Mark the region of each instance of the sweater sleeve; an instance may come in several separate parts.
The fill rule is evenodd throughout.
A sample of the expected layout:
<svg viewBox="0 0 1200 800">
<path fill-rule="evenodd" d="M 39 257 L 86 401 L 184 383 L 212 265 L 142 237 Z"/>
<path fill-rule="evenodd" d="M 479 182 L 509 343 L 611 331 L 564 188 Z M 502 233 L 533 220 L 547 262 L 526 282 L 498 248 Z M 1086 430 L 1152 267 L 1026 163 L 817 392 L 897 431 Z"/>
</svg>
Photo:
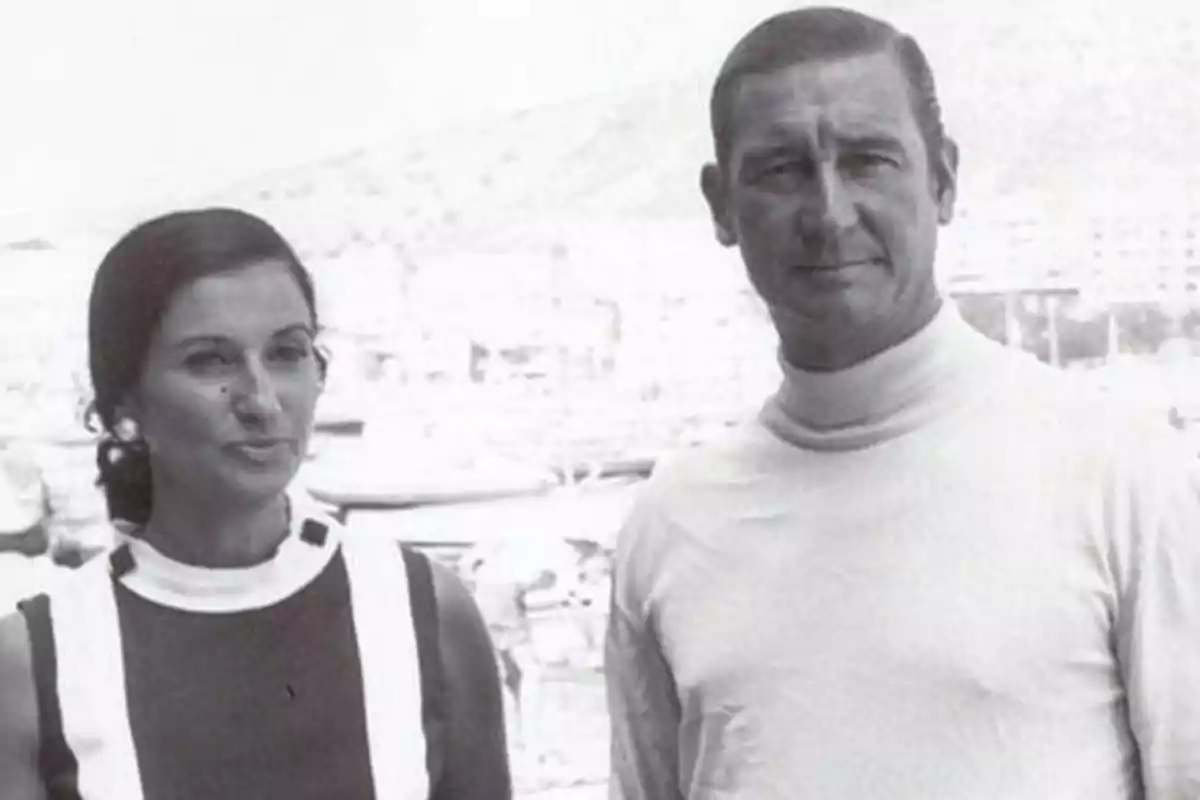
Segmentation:
<svg viewBox="0 0 1200 800">
<path fill-rule="evenodd" d="M 620 534 L 613 574 L 612 595 L 606 643 L 606 677 L 611 730 L 611 762 L 610 799 L 615 800 L 681 800 L 678 737 L 680 722 L 680 707 L 671 670 L 649 614 L 649 576 L 655 573 L 643 549 L 659 540 L 665 533 L 643 506 L 635 510 Z"/>
<path fill-rule="evenodd" d="M 1156 453 L 1153 464 L 1142 458 L 1138 473 L 1129 478 L 1134 485 L 1129 528 L 1120 569 L 1120 594 L 1115 624 L 1115 643 L 1128 703 L 1130 723 L 1139 749 L 1146 800 L 1181 800 L 1200 797 L 1200 464 L 1193 455 L 1178 453 L 1173 446 L 1164 453 L 1151 447 L 1142 451 Z"/>
</svg>

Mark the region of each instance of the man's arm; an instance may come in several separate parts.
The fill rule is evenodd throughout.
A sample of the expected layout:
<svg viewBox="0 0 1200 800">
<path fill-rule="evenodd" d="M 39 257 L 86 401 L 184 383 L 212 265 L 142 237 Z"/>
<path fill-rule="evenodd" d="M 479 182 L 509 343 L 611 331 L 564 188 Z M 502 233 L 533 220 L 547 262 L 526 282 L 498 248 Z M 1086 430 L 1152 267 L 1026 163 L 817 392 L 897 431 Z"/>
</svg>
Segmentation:
<svg viewBox="0 0 1200 800">
<path fill-rule="evenodd" d="M 24 616 L 18 613 L 0 615 L 0 798 L 7 800 L 43 800 L 44 796 L 37 765 L 37 748 L 38 728 L 36 699 L 28 636 Z"/>
<path fill-rule="evenodd" d="M 432 796 L 434 800 L 510 800 L 512 794 L 511 777 L 508 763 L 500 682 L 490 637 L 474 601 L 465 586 L 455 574 L 443 565 L 432 563 L 434 589 L 438 607 L 440 648 L 445 679 L 445 727 L 440 738 L 443 754 L 439 779 Z"/>
<path fill-rule="evenodd" d="M 1190 454 L 1177 459 L 1173 451 L 1155 465 L 1145 465 L 1131 520 L 1132 533 L 1120 569 L 1121 593 L 1116 625 L 1116 647 L 1126 691 L 1131 725 L 1139 749 L 1146 800 L 1182 800 L 1200 797 L 1200 464 Z"/>
<path fill-rule="evenodd" d="M 670 526 L 656 507 L 653 497 L 645 489 L 618 535 L 612 570 L 610 611 L 605 645 L 606 657 L 605 669 L 611 730 L 611 764 L 610 797 L 614 800 L 682 800 L 679 745 L 681 713 L 675 679 L 663 647 L 663 641 L 648 599 L 666 567 Z"/>
<path fill-rule="evenodd" d="M 646 625 L 632 618 L 615 600 L 611 605 L 606 642 L 606 677 L 611 730 L 611 764 L 610 797 L 614 800 L 683 800 L 679 777 L 678 733 L 681 719 L 678 699 L 672 674 L 656 638 Z"/>
</svg>

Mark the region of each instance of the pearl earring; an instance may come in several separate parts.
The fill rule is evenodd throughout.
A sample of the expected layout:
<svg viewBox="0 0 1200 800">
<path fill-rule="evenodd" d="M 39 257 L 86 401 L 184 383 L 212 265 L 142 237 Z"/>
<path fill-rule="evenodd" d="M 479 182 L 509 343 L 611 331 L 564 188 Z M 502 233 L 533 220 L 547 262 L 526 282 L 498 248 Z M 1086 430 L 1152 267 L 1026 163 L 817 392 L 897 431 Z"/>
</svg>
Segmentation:
<svg viewBox="0 0 1200 800">
<path fill-rule="evenodd" d="M 117 439 L 124 443 L 130 443 L 138 441 L 141 437 L 138 423 L 134 420 L 128 417 L 123 417 L 118 420 L 114 431 Z"/>
</svg>

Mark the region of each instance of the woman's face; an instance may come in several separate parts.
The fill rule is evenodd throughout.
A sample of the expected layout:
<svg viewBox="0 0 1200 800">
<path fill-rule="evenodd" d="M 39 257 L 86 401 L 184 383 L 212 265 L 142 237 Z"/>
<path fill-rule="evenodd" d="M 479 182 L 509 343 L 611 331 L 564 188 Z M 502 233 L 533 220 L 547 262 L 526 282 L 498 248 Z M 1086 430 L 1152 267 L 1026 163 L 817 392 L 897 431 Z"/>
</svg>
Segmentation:
<svg viewBox="0 0 1200 800">
<path fill-rule="evenodd" d="M 295 475 L 306 452 L 316 402 L 323 384 L 315 352 L 312 314 L 294 277 L 282 262 L 268 261 L 202 278 L 180 290 L 170 303 L 149 349 L 140 383 L 126 410 L 137 421 L 148 448 L 156 489 L 169 489 L 172 494 L 198 495 L 206 500 L 236 504 L 268 500 L 282 491 Z"/>
</svg>

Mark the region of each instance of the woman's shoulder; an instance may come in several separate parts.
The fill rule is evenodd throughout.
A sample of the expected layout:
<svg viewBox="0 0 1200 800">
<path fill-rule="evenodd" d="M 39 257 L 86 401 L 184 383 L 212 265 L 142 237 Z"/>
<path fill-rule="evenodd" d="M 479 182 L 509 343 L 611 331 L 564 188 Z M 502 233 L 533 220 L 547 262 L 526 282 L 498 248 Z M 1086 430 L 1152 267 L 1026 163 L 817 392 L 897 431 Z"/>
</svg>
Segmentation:
<svg viewBox="0 0 1200 800">
<path fill-rule="evenodd" d="M 438 651 L 442 667 L 441 724 L 444 735 L 438 736 L 432 773 L 439 776 L 438 796 L 469 798 L 511 798 L 511 779 L 506 761 L 505 733 L 499 677 L 490 636 L 473 598 L 464 581 L 448 566 L 426 556 L 429 566 L 430 587 L 436 604 Z"/>
<path fill-rule="evenodd" d="M 459 577 L 452 568 L 434 558 L 421 554 L 417 557 L 426 559 L 429 565 L 431 584 L 438 611 L 439 627 L 443 634 L 460 633 L 468 636 L 472 629 L 472 620 L 480 615 L 474 598 L 463 579 Z"/>
<path fill-rule="evenodd" d="M 414 618 L 425 617 L 430 642 L 436 635 L 437 665 L 446 689 L 451 691 L 479 680 L 487 680 L 494 663 L 492 655 L 492 641 L 476 601 L 465 583 L 452 568 L 434 558 L 419 553 L 414 557 L 427 563 L 428 586 L 415 585 L 414 600 L 418 606 L 414 609 Z M 420 599 L 422 591 L 428 594 L 424 600 Z"/>
<path fill-rule="evenodd" d="M 452 568 L 435 557 L 407 545 L 399 545 L 406 567 L 414 618 L 418 621 L 418 626 L 427 625 L 436 632 L 444 656 L 448 645 L 452 649 L 458 644 L 476 637 L 475 623 L 480 619 L 477 603 L 465 582 Z"/>
</svg>

